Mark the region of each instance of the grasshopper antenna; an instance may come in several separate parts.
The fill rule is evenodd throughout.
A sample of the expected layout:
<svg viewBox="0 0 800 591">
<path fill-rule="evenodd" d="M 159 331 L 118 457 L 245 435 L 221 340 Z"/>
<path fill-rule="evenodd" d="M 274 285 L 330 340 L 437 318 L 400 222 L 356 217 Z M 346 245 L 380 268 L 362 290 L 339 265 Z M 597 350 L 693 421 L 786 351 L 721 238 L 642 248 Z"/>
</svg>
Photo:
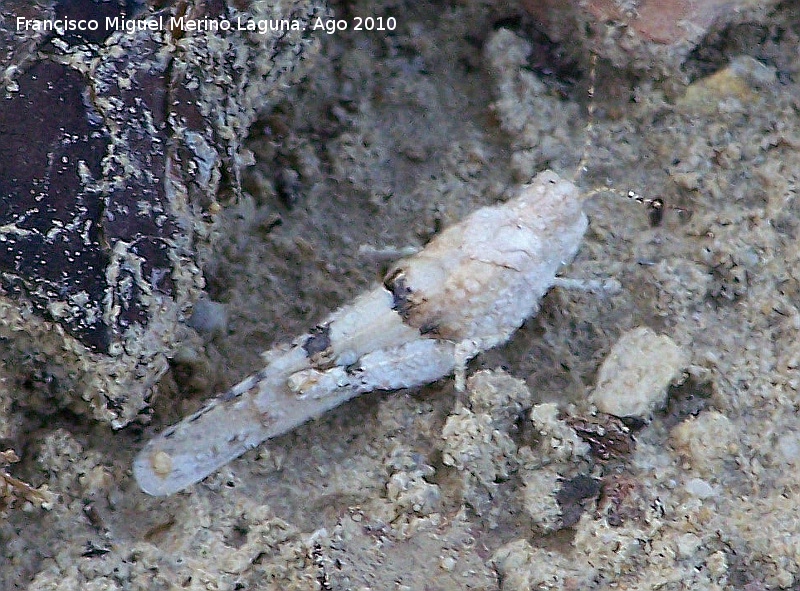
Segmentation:
<svg viewBox="0 0 800 591">
<path fill-rule="evenodd" d="M 587 109 L 588 113 L 584 144 L 580 160 L 573 175 L 576 180 L 587 171 L 587 164 L 591 147 L 595 142 L 595 127 L 596 111 L 595 94 L 597 63 L 598 59 L 596 52 L 591 52 L 589 79 L 589 86 L 587 91 L 588 101 Z M 609 186 L 601 186 L 590 189 L 583 197 L 588 198 L 601 193 L 608 193 L 630 199 L 647 207 L 650 226 L 655 227 L 661 224 L 665 207 L 664 201 L 659 198 L 650 198 L 644 197 L 632 190 L 625 191 Z"/>
</svg>

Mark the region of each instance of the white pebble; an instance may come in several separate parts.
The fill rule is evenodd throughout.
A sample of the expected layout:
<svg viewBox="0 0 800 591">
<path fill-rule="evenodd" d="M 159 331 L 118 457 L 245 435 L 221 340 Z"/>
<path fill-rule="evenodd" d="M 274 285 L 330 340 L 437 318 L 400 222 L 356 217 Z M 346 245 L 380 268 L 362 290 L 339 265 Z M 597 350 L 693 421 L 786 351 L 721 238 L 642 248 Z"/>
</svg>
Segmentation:
<svg viewBox="0 0 800 591">
<path fill-rule="evenodd" d="M 596 387 L 590 399 L 600 411 L 620 417 L 634 416 L 647 419 L 655 409 L 665 405 L 668 385 L 680 378 L 688 362 L 682 350 L 666 335 L 658 335 L 647 327 L 639 327 L 624 334 L 614 346 L 600 368 Z"/>
<path fill-rule="evenodd" d="M 686 482 L 684 488 L 689 494 L 699 499 L 704 499 L 712 497 L 715 493 L 713 487 L 706 481 L 700 478 L 693 478 Z"/>
</svg>

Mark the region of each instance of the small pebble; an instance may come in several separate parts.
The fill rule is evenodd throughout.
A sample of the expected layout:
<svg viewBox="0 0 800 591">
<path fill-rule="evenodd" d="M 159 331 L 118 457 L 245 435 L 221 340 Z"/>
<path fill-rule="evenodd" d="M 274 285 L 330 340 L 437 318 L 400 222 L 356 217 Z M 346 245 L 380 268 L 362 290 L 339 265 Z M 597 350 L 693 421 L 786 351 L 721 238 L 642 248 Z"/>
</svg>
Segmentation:
<svg viewBox="0 0 800 591">
<path fill-rule="evenodd" d="M 722 471 L 724 463 L 738 452 L 738 440 L 737 427 L 723 414 L 715 410 L 706 410 L 694 417 L 687 418 L 672 429 L 670 435 L 670 442 L 672 446 L 684 460 L 688 462 L 692 469 L 698 470 L 704 477 L 713 477 Z"/>
<path fill-rule="evenodd" d="M 598 373 L 597 385 L 589 400 L 602 412 L 619 417 L 634 417 L 648 419 L 653 411 L 665 404 L 668 385 L 682 377 L 683 371 L 689 363 L 682 350 L 666 335 L 658 335 L 647 327 L 639 327 L 624 334 L 614 346 L 604 361 Z"/>
<path fill-rule="evenodd" d="M 224 334 L 227 330 L 227 325 L 228 321 L 226 308 L 223 304 L 204 299 L 195 302 L 191 316 L 188 321 L 189 325 L 200 333 L 207 336 L 212 336 L 220 334 Z"/>
<path fill-rule="evenodd" d="M 684 488 L 688 493 L 697 498 L 704 499 L 714 496 L 714 489 L 708 482 L 700 478 L 693 478 L 687 481 Z"/>
<path fill-rule="evenodd" d="M 441 559 L 440 564 L 441 568 L 446 571 L 450 572 L 455 568 L 456 564 L 456 560 L 451 556 L 446 556 Z"/>
</svg>

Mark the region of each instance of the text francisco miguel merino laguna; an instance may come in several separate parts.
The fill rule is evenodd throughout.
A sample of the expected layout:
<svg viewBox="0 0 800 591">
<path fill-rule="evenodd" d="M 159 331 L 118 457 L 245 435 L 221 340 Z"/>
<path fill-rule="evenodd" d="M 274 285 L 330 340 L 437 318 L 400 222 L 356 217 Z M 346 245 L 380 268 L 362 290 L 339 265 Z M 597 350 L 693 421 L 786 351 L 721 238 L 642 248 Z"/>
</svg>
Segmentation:
<svg viewBox="0 0 800 591">
<path fill-rule="evenodd" d="M 184 16 L 166 18 L 161 15 L 152 18 L 142 19 L 127 19 L 119 17 L 105 17 L 103 30 L 123 30 L 129 33 L 141 31 L 174 30 L 178 29 L 187 32 L 218 31 L 238 30 L 264 33 L 272 31 L 291 31 L 304 29 L 306 24 L 299 20 L 287 19 L 211 19 L 207 18 L 197 19 L 190 19 Z M 79 19 L 63 18 L 46 20 L 32 19 L 19 16 L 15 19 L 17 31 L 54 31 L 60 33 L 71 31 L 94 31 L 101 28 L 99 19 Z M 311 28 L 317 28 L 314 23 Z M 325 24 L 319 24 L 322 29 Z"/>
</svg>

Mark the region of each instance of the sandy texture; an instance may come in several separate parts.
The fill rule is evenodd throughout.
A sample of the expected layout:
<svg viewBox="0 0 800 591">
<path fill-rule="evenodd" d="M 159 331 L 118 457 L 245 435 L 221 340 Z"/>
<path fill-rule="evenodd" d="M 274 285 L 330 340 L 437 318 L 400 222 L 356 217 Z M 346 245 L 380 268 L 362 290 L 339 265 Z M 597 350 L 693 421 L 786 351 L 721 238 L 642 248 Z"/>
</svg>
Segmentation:
<svg viewBox="0 0 800 591">
<path fill-rule="evenodd" d="M 797 180 L 800 170 L 798 19 L 793 3 L 733 11 L 670 46 L 659 46 L 615 20 L 606 27 L 579 10 L 573 18 L 594 23 L 549 45 L 523 11 L 467 2 L 452 5 L 386 2 L 331 7 L 342 18 L 371 15 L 398 18 L 396 32 L 353 32 L 324 36 L 321 55 L 306 80 L 253 126 L 248 144 L 256 162 L 243 173 L 244 195 L 222 204 L 219 241 L 205 269 L 208 305 L 194 326 L 207 328 L 203 345 L 185 344 L 162 382 L 152 425 L 113 432 L 102 423 L 62 411 L 44 419 L 6 405 L 11 433 L 25 431 L 23 461 L 5 469 L 35 486 L 46 483 L 57 497 L 50 511 L 13 511 L 0 525 L 0 587 L 27 589 L 485 589 L 792 589 L 800 585 L 800 480 L 800 427 L 797 422 L 800 309 Z M 305 331 L 326 313 L 363 290 L 381 275 L 375 250 L 416 246 L 478 206 L 506 198 L 516 184 L 547 166 L 570 178 L 585 144 L 589 53 L 598 47 L 597 113 L 584 174 L 575 181 L 587 192 L 600 184 L 664 199 L 669 205 L 662 226 L 650 228 L 646 209 L 610 194 L 588 201 L 589 230 L 568 277 L 589 280 L 614 277 L 623 288 L 617 293 L 553 289 L 540 310 L 506 346 L 480 355 L 470 366 L 468 390 L 458 395 L 448 379 L 419 390 L 367 395 L 242 457 L 186 493 L 158 501 L 138 491 L 130 476 L 130 460 L 145 438 L 259 367 L 259 352 Z M 668 388 L 665 406 L 655 405 L 651 422 L 597 413 L 589 401 L 599 366 L 622 335 L 640 326 L 669 337 L 686 363 L 682 384 Z"/>
</svg>

